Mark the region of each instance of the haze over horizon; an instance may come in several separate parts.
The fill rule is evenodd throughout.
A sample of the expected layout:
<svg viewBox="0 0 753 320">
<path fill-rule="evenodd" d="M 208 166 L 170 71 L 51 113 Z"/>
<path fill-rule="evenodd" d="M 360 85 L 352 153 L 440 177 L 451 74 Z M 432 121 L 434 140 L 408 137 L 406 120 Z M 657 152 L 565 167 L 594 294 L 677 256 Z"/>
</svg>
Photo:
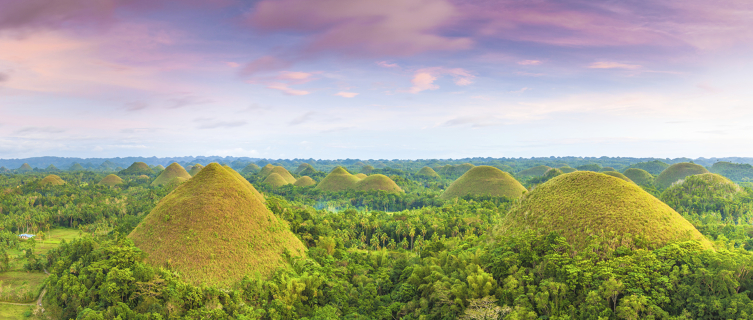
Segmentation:
<svg viewBox="0 0 753 320">
<path fill-rule="evenodd" d="M 42 156 L 97 157 L 212 155 L 267 158 L 372 159 L 569 156 L 698 157 L 753 156 L 753 94 L 749 84 L 753 73 L 753 1 L 641 1 L 596 3 L 580 1 L 475 1 L 419 0 L 412 1 L 274 0 L 250 1 L 0 0 L 0 159 Z"/>
</svg>

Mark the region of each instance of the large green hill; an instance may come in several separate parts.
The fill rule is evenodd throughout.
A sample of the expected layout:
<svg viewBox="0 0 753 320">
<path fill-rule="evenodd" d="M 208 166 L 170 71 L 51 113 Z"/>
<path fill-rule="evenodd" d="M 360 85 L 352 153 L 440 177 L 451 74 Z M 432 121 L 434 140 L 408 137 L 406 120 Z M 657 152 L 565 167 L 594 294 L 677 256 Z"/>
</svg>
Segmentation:
<svg viewBox="0 0 753 320">
<path fill-rule="evenodd" d="M 318 183 L 315 189 L 325 191 L 341 191 L 350 189 L 354 189 L 356 183 L 361 180 L 359 178 L 349 173 L 345 169 L 341 167 L 337 167 L 330 172 L 324 179 Z"/>
<path fill-rule="evenodd" d="M 420 176 L 432 178 L 438 178 L 439 176 L 437 172 L 433 169 L 429 167 L 426 166 L 422 168 L 417 172 L 418 177 L 419 176 Z"/>
<path fill-rule="evenodd" d="M 157 205 L 128 236 L 147 255 L 146 262 L 158 266 L 166 266 L 182 275 L 184 280 L 194 284 L 215 284 L 227 287 L 248 275 L 252 277 L 258 272 L 263 277 L 269 276 L 274 269 L 284 265 L 283 252 L 287 251 L 296 256 L 304 255 L 305 246 L 289 230 L 286 224 L 275 217 L 256 196 L 231 173 L 218 164 L 212 162 L 191 179 L 162 199 Z"/>
<path fill-rule="evenodd" d="M 172 179 L 177 178 L 190 179 L 191 175 L 179 164 L 174 162 L 166 168 L 160 174 L 150 185 L 159 186 L 174 183 Z"/>
<path fill-rule="evenodd" d="M 662 192 L 660 199 L 672 207 L 681 212 L 700 214 L 708 212 L 714 212 L 719 213 L 726 217 L 731 215 L 736 216 L 738 211 L 748 211 L 750 208 L 740 208 L 741 204 L 745 207 L 746 203 L 735 203 L 735 198 L 746 195 L 744 190 L 732 181 L 720 175 L 712 173 L 707 173 L 689 176 Z"/>
<path fill-rule="evenodd" d="M 556 231 L 579 249 L 587 244 L 587 237 L 594 235 L 617 239 L 622 238 L 611 245 L 615 246 L 624 245 L 635 238 L 651 247 L 655 247 L 674 241 L 697 240 L 707 247 L 711 247 L 709 241 L 704 237 L 684 218 L 667 205 L 649 194 L 636 185 L 601 173 L 580 171 L 561 175 L 539 186 L 523 197 L 522 201 L 510 210 L 497 231 L 506 234 L 515 234 L 531 229 L 547 232 Z"/>
<path fill-rule="evenodd" d="M 439 196 L 444 199 L 450 199 L 467 195 L 480 196 L 486 195 L 497 196 L 502 196 L 512 198 L 518 198 L 527 190 L 519 182 L 509 174 L 491 166 L 477 166 L 468 171 L 454 182 Z"/>
<path fill-rule="evenodd" d="M 259 171 L 260 169 L 261 168 L 257 165 L 253 163 L 249 164 L 242 170 L 242 173 L 247 174 L 255 173 Z"/>
<path fill-rule="evenodd" d="M 386 176 L 381 174 L 373 174 L 362 179 L 355 184 L 355 190 L 362 191 L 371 191 L 378 190 L 395 193 L 403 193 L 403 191 L 393 180 Z"/>
<path fill-rule="evenodd" d="M 294 185 L 300 187 L 307 187 L 311 186 L 316 185 L 316 183 L 313 179 L 308 176 L 304 176 L 298 179 L 297 179 Z"/>
<path fill-rule="evenodd" d="M 710 173 L 707 169 L 697 164 L 691 163 L 680 163 L 674 164 L 670 166 L 659 174 L 655 180 L 657 187 L 664 189 L 670 187 L 673 183 L 683 179 L 688 176 L 697 174 Z"/>
<path fill-rule="evenodd" d="M 648 172 L 642 169 L 636 168 L 628 168 L 622 173 L 627 177 L 635 183 L 639 185 L 649 185 L 654 182 L 654 177 Z"/>
</svg>

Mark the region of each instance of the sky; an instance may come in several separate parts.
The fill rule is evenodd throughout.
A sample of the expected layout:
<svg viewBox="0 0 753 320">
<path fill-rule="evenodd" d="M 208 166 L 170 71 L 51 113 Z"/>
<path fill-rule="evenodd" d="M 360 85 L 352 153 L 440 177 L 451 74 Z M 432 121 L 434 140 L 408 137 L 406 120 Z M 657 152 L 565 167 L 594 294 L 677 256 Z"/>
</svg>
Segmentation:
<svg viewBox="0 0 753 320">
<path fill-rule="evenodd" d="M 401 159 L 564 156 L 695 157 L 753 156 L 753 0 L 670 0 L 582 1 L 519 0 L 463 1 L 441 0 L 273 0 L 251 1 L 219 0 L 0 0 L 0 159 L 42 156 L 91 157 L 144 156 L 242 156 L 266 158 L 367 159 Z"/>
</svg>

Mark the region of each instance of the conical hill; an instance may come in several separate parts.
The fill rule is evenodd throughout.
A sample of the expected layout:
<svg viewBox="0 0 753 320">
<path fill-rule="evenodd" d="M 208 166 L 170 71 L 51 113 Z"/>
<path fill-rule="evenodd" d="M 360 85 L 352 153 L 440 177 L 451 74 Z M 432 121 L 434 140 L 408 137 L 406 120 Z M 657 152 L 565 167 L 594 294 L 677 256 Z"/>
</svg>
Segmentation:
<svg viewBox="0 0 753 320">
<path fill-rule="evenodd" d="M 190 177 L 191 176 L 195 176 L 204 166 L 200 164 L 194 164 L 196 165 L 192 166 L 189 172 Z"/>
<path fill-rule="evenodd" d="M 304 176 L 300 178 L 294 183 L 295 186 L 302 187 L 307 187 L 315 185 L 316 183 L 313 179 L 308 176 Z"/>
<path fill-rule="evenodd" d="M 280 166 L 275 166 L 270 172 L 267 176 L 272 173 L 276 173 L 282 177 L 286 182 L 290 184 L 295 183 L 296 180 L 284 167 Z"/>
<path fill-rule="evenodd" d="M 240 174 L 230 167 L 226 165 L 225 166 L 221 166 L 229 172 L 247 188 L 263 203 L 267 202 L 266 201 L 263 195 L 260 193 L 258 191 L 249 181 Z"/>
<path fill-rule="evenodd" d="M 316 171 L 315 170 L 310 164 L 306 163 L 301 163 L 298 167 L 294 172 L 296 174 L 309 174 Z M 306 171 L 306 173 L 302 173 L 305 171 Z"/>
<path fill-rule="evenodd" d="M 123 183 L 123 179 L 114 174 L 110 174 L 104 178 L 99 182 L 98 181 L 97 185 L 102 185 L 112 187 Z"/>
<path fill-rule="evenodd" d="M 23 173 L 33 171 L 33 168 L 27 163 L 23 163 L 17 170 L 18 172 Z"/>
<path fill-rule="evenodd" d="M 142 162 L 135 162 L 127 168 L 119 172 L 119 175 L 152 175 L 155 173 L 154 172 L 146 163 Z"/>
<path fill-rule="evenodd" d="M 439 176 L 436 171 L 429 167 L 426 167 L 426 166 L 422 168 L 417 172 L 418 177 L 419 176 L 420 176 L 432 178 L 438 178 Z"/>
<path fill-rule="evenodd" d="M 556 177 L 545 183 L 538 186 L 523 197 L 522 201 L 513 207 L 499 226 L 497 233 L 512 235 L 529 230 L 541 230 L 545 232 L 557 232 L 578 249 L 582 249 L 587 243 L 587 239 L 591 234 L 614 239 L 622 238 L 622 242 L 616 241 L 614 246 L 625 245 L 625 241 L 631 242 L 636 237 L 650 247 L 656 247 L 674 241 L 697 240 L 707 247 L 711 247 L 710 242 L 694 228 L 692 224 L 671 208 L 636 185 L 604 174 L 585 171 L 578 171 Z"/>
<path fill-rule="evenodd" d="M 175 178 L 182 178 L 187 180 L 191 178 L 191 175 L 179 164 L 174 162 L 164 169 L 159 175 L 150 185 L 156 186 L 165 185 L 170 183 Z"/>
<path fill-rule="evenodd" d="M 276 188 L 289 184 L 281 175 L 275 172 L 273 172 L 267 176 L 263 182 L 264 183 L 274 188 Z"/>
<path fill-rule="evenodd" d="M 275 167 L 275 166 L 271 164 L 268 164 L 263 167 L 262 167 L 260 171 L 260 175 L 263 177 L 265 177 L 270 174 Z"/>
<path fill-rule="evenodd" d="M 616 171 L 603 171 L 602 174 L 604 174 L 618 178 L 631 183 L 635 183 L 633 181 L 623 174 Z"/>
<path fill-rule="evenodd" d="M 641 185 L 648 185 L 652 183 L 654 179 L 652 175 L 648 172 L 642 169 L 636 168 L 628 168 L 622 173 L 627 177 L 636 184 Z"/>
<path fill-rule="evenodd" d="M 386 176 L 381 174 L 373 174 L 362 179 L 355 184 L 355 190 L 362 191 L 370 191 L 379 190 L 388 192 L 393 193 L 403 193 L 403 191 L 393 180 Z"/>
<path fill-rule="evenodd" d="M 330 172 L 324 179 L 317 184 L 316 189 L 326 191 L 341 191 L 350 189 L 354 189 L 356 183 L 361 180 L 347 172 L 343 167 L 337 167 Z"/>
<path fill-rule="evenodd" d="M 688 176 L 697 174 L 710 173 L 707 169 L 697 164 L 691 163 L 677 163 L 670 166 L 658 175 L 655 181 L 658 187 L 664 189 L 669 187 L 675 182 L 683 179 Z"/>
<path fill-rule="evenodd" d="M 456 180 L 441 194 L 440 198 L 446 199 L 450 199 L 467 195 L 480 196 L 486 195 L 497 196 L 502 196 L 512 198 L 518 198 L 527 190 L 518 181 L 509 174 L 491 166 L 478 166 L 473 168 Z"/>
<path fill-rule="evenodd" d="M 153 168 L 153 171 L 162 171 L 166 169 L 163 165 L 158 165 Z"/>
<path fill-rule="evenodd" d="M 577 169 L 567 166 L 563 166 L 565 167 L 560 167 L 559 170 L 564 173 L 569 173 L 577 171 Z"/>
<path fill-rule="evenodd" d="M 551 167 L 543 165 L 533 167 L 522 171 L 517 174 L 520 176 L 541 176 L 545 174 Z"/>
<path fill-rule="evenodd" d="M 242 170 L 242 173 L 246 174 L 247 173 L 255 173 L 259 171 L 260 169 L 261 168 L 257 165 L 253 163 L 249 164 Z"/>
<path fill-rule="evenodd" d="M 361 168 L 361 173 L 370 174 L 375 168 L 371 165 L 366 165 Z"/>
<path fill-rule="evenodd" d="M 367 175 L 363 173 L 360 173 L 353 175 L 358 178 L 360 180 L 361 180 L 367 177 Z"/>
<path fill-rule="evenodd" d="M 76 162 L 74 162 L 69 168 L 68 170 L 71 171 L 84 171 L 85 169 L 82 165 Z"/>
<path fill-rule="evenodd" d="M 51 174 L 43 178 L 39 183 L 39 185 L 43 187 L 52 186 L 57 186 L 66 184 L 67 183 L 58 176 L 58 175 Z"/>
<path fill-rule="evenodd" d="M 229 286 L 248 275 L 252 276 L 258 272 L 264 277 L 269 276 L 274 269 L 284 265 L 283 252 L 288 251 L 295 256 L 303 256 L 305 247 L 289 230 L 286 224 L 275 217 L 256 196 L 231 173 L 217 163 L 211 163 L 191 179 L 179 186 L 160 201 L 157 205 L 129 235 L 135 245 L 147 254 L 146 262 L 158 266 L 168 266 L 181 274 L 185 280 L 196 285 L 203 284 Z"/>
<path fill-rule="evenodd" d="M 737 196 L 747 196 L 747 193 L 739 186 L 727 178 L 717 174 L 709 173 L 689 176 L 673 185 L 661 193 L 660 199 L 672 207 L 683 212 L 693 213 L 718 212 L 724 217 L 731 216 L 730 213 L 734 211 L 739 204 L 735 204 Z"/>
</svg>

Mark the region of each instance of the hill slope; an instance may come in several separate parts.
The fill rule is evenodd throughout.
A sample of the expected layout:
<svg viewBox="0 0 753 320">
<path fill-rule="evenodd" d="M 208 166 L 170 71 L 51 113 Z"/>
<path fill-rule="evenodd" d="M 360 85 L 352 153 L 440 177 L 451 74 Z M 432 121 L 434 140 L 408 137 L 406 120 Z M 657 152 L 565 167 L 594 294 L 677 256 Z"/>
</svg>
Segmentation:
<svg viewBox="0 0 753 320">
<path fill-rule="evenodd" d="M 600 173 L 604 174 L 618 178 L 631 183 L 635 183 L 633 181 L 623 174 L 616 171 L 605 171 Z"/>
<path fill-rule="evenodd" d="M 51 186 L 57 186 L 66 184 L 67 183 L 58 176 L 53 174 L 51 174 L 42 179 L 39 183 L 39 185 L 44 187 Z"/>
<path fill-rule="evenodd" d="M 277 173 L 281 177 L 288 183 L 290 184 L 295 183 L 296 180 L 284 167 L 280 166 L 276 166 L 265 176 L 268 176 L 273 173 Z"/>
<path fill-rule="evenodd" d="M 496 232 L 515 234 L 529 229 L 558 232 L 578 248 L 585 246 L 588 235 L 603 235 L 607 237 L 619 237 L 629 234 L 642 237 L 646 244 L 652 247 L 658 246 L 674 241 L 697 240 L 710 249 L 710 244 L 689 222 L 667 205 L 649 194 L 636 185 L 601 173 L 579 171 L 561 175 L 539 186 L 526 195 L 521 202 L 512 208 Z"/>
<path fill-rule="evenodd" d="M 671 165 L 659 174 L 655 180 L 657 187 L 664 189 L 669 187 L 675 182 L 683 179 L 688 176 L 697 174 L 710 173 L 707 169 L 700 165 L 686 162 L 687 163 L 679 163 Z"/>
<path fill-rule="evenodd" d="M 417 173 L 418 176 L 428 177 L 433 178 L 437 178 L 440 176 L 439 175 L 434 169 L 424 166 L 426 167 L 421 168 Z"/>
<path fill-rule="evenodd" d="M 164 185 L 174 183 L 173 179 L 176 178 L 190 179 L 191 175 L 180 165 L 178 163 L 174 162 L 162 171 L 159 175 L 150 185 L 157 186 Z"/>
<path fill-rule="evenodd" d="M 221 166 L 229 172 L 248 189 L 254 194 L 256 198 L 260 200 L 263 203 L 267 202 L 266 201 L 263 195 L 245 178 L 240 174 L 230 167 L 226 165 L 225 166 Z"/>
<path fill-rule="evenodd" d="M 501 196 L 512 198 L 518 198 L 527 190 L 519 182 L 509 174 L 491 166 L 478 166 L 471 169 L 455 181 L 441 194 L 440 198 L 446 199 L 450 199 L 467 195 L 482 196 L 482 195 Z"/>
<path fill-rule="evenodd" d="M 257 165 L 253 163 L 249 164 L 242 170 L 242 173 L 255 173 L 259 171 L 260 169 L 261 168 Z"/>
<path fill-rule="evenodd" d="M 153 175 L 154 173 L 153 171 L 146 163 L 142 162 L 135 162 L 127 168 L 123 170 L 122 170 L 117 174 L 122 175 Z"/>
<path fill-rule="evenodd" d="M 289 184 L 280 174 L 274 172 L 267 176 L 267 178 L 262 182 L 275 188 L 276 188 Z"/>
<path fill-rule="evenodd" d="M 551 167 L 547 166 L 541 165 L 524 170 L 518 173 L 519 176 L 540 176 L 544 175 L 547 171 L 551 169 Z"/>
<path fill-rule="evenodd" d="M 194 176 L 204 168 L 204 166 L 200 164 L 194 164 L 196 165 L 192 166 L 189 172 L 190 177 L 191 176 Z"/>
<path fill-rule="evenodd" d="M 304 176 L 300 178 L 294 183 L 295 186 L 302 187 L 307 187 L 315 185 L 316 183 L 313 179 L 308 176 Z"/>
<path fill-rule="evenodd" d="M 323 180 L 318 183 L 315 189 L 325 191 L 341 191 L 350 189 L 354 189 L 356 183 L 361 180 L 347 172 L 343 167 L 337 167 L 330 172 Z"/>
<path fill-rule="evenodd" d="M 168 265 L 173 269 L 181 273 L 186 281 L 196 284 L 214 284 L 228 286 L 248 275 L 258 272 L 266 278 L 275 268 L 284 265 L 281 254 L 288 249 L 294 255 L 302 255 L 305 249 L 304 245 L 259 201 L 257 197 L 232 174 L 218 164 L 213 163 L 208 165 L 193 178 L 181 185 L 160 201 L 157 205 L 131 233 L 128 237 L 142 250 L 147 253 L 147 263 L 159 266 Z"/>
<path fill-rule="evenodd" d="M 355 184 L 355 190 L 362 191 L 371 191 L 378 190 L 395 193 L 403 193 L 403 191 L 393 180 L 386 176 L 381 174 L 373 174 L 362 179 Z"/>
</svg>

